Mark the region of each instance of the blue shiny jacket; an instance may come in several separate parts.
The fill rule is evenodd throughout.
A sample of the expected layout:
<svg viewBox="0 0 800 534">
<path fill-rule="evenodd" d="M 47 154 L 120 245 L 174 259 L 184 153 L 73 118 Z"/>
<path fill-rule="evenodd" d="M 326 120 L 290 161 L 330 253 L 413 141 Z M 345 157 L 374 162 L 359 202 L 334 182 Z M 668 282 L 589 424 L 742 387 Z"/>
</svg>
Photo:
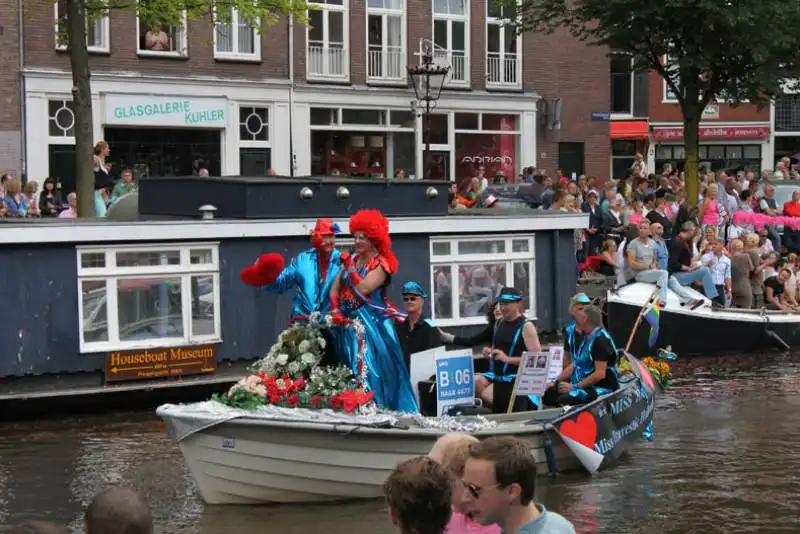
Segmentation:
<svg viewBox="0 0 800 534">
<path fill-rule="evenodd" d="M 600 336 L 605 336 L 611 343 L 612 347 L 616 352 L 616 346 L 612 338 L 604 328 L 598 328 L 590 336 L 585 336 L 582 343 L 576 354 L 571 355 L 571 363 L 574 365 L 570 381 L 574 386 L 594 372 L 594 363 L 591 352 L 594 341 Z M 615 365 L 610 365 L 609 367 L 616 376 L 617 370 Z"/>
<path fill-rule="evenodd" d="M 339 251 L 334 250 L 330 257 L 325 280 L 321 280 L 319 256 L 316 250 L 312 248 L 297 255 L 283 270 L 274 283 L 264 286 L 265 290 L 275 293 L 283 293 L 295 287 L 297 290 L 293 299 L 292 316 L 307 316 L 314 311 L 329 313 L 331 309 L 330 298 L 330 289 L 342 267 Z"/>
</svg>

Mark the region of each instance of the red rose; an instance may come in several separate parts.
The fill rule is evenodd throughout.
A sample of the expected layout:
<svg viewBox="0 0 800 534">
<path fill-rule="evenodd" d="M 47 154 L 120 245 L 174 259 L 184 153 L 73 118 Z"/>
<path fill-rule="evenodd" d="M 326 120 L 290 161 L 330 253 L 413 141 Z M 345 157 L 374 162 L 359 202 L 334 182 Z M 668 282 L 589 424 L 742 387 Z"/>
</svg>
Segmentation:
<svg viewBox="0 0 800 534">
<path fill-rule="evenodd" d="M 292 406 L 296 406 L 299 405 L 300 401 L 300 397 L 296 394 L 292 394 L 287 398 L 287 402 Z"/>
<path fill-rule="evenodd" d="M 318 406 L 318 405 L 323 403 L 325 399 L 322 396 L 316 395 L 312 397 L 311 402 L 312 406 Z"/>
<path fill-rule="evenodd" d="M 281 397 L 275 394 L 271 395 L 269 395 L 269 398 L 270 404 L 277 404 L 280 402 L 281 398 Z"/>
</svg>

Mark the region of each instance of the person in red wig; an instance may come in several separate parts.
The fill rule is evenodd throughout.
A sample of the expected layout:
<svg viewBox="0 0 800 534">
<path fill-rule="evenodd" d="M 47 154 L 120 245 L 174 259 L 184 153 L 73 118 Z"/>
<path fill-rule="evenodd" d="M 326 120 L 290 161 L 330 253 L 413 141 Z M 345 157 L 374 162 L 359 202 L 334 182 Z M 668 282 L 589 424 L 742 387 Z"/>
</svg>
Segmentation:
<svg viewBox="0 0 800 534">
<path fill-rule="evenodd" d="M 386 296 L 385 290 L 399 266 L 398 261 L 393 252 L 388 221 L 380 211 L 365 209 L 357 212 L 350 218 L 349 229 L 355 240 L 354 253 L 341 253 L 343 269 L 332 286 L 331 299 L 334 320 L 358 318 L 365 327 L 367 387 L 375 393 L 375 403 L 385 408 L 407 412 L 418 412 L 418 406 L 410 381 L 399 339 L 394 326 L 394 320 L 404 320 L 404 314 L 395 308 Z M 347 338 L 356 335 L 348 328 L 343 346 L 350 351 L 356 350 L 357 344 Z M 353 354 L 349 360 L 357 367 L 357 355 Z"/>
<path fill-rule="evenodd" d="M 261 287 L 269 292 L 281 294 L 296 287 L 296 292 L 293 299 L 292 318 L 307 318 L 313 311 L 328 315 L 331 311 L 331 301 L 329 297 L 332 288 L 342 268 L 342 264 L 339 251 L 335 247 L 337 234 L 341 232 L 340 227 L 330 219 L 323 218 L 318 220 L 311 234 L 311 241 L 313 248 L 301 252 L 286 266 L 283 257 L 277 253 L 262 254 L 254 263 L 241 271 L 240 276 L 244 283 L 253 287 Z M 324 361 L 330 363 L 346 362 L 342 359 L 349 356 L 339 343 L 343 334 L 341 327 L 335 327 L 322 331 L 328 340 Z"/>
</svg>

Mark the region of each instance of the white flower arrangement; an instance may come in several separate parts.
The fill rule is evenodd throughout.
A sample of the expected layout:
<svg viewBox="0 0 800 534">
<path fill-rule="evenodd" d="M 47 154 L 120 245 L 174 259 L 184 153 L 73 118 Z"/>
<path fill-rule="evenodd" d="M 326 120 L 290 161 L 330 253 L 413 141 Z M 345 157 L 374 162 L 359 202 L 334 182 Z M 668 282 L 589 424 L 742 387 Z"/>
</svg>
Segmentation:
<svg viewBox="0 0 800 534">
<path fill-rule="evenodd" d="M 252 370 L 255 372 L 262 371 L 268 375 L 276 376 L 290 375 L 293 379 L 305 375 L 322 361 L 325 342 L 318 325 L 295 323 L 280 334 L 276 343 L 272 345 L 266 357 L 256 364 Z"/>
</svg>

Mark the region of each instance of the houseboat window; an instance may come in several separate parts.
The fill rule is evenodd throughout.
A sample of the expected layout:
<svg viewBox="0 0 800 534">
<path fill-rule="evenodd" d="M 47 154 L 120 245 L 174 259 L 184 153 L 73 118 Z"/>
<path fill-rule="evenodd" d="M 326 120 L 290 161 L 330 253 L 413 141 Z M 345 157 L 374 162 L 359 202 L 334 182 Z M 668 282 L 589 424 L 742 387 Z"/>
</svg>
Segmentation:
<svg viewBox="0 0 800 534">
<path fill-rule="evenodd" d="M 492 236 L 477 238 L 431 238 L 431 285 L 433 289 L 432 316 L 441 326 L 481 324 L 486 322 L 486 314 L 503 286 L 513 286 L 522 292 L 527 317 L 535 318 L 535 265 L 533 236 Z"/>
<path fill-rule="evenodd" d="M 131 246 L 107 247 L 78 247 L 78 278 L 80 317 L 80 347 L 82 353 L 167 347 L 221 341 L 218 243 L 197 243 L 189 245 L 153 245 L 146 248 Z"/>
</svg>

